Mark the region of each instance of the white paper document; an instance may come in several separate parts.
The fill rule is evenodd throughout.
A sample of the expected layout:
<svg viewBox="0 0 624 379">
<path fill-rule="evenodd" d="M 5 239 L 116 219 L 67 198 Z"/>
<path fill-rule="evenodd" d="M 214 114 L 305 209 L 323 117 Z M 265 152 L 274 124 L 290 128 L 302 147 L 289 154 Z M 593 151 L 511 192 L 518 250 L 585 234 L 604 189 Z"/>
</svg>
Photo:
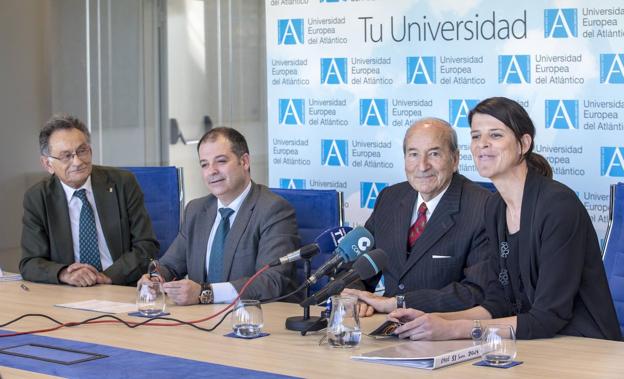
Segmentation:
<svg viewBox="0 0 624 379">
<path fill-rule="evenodd" d="M 22 276 L 21 275 L 17 273 L 13 273 L 4 271 L 4 273 L 0 268 L 0 282 L 18 281 L 22 280 Z"/>
<path fill-rule="evenodd" d="M 125 303 L 102 300 L 89 300 L 77 302 L 60 304 L 56 304 L 55 306 L 96 312 L 117 314 L 122 313 L 127 313 L 137 311 L 137 307 L 136 304 L 129 303 Z"/>
</svg>

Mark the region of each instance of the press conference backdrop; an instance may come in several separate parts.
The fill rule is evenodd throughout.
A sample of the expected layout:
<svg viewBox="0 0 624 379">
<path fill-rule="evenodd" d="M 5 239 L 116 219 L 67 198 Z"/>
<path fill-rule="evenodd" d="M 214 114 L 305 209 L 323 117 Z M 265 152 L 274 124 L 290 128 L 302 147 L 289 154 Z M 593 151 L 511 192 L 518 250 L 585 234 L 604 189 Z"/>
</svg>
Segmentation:
<svg viewBox="0 0 624 379">
<path fill-rule="evenodd" d="M 371 212 L 377 195 L 384 187 L 404 180 L 402 141 L 406 128 L 420 117 L 433 116 L 449 120 L 458 133 L 461 151 L 460 172 L 473 180 L 484 180 L 478 175 L 469 150 L 470 138 L 467 117 L 470 108 L 489 96 L 505 96 L 517 100 L 528 110 L 537 127 L 535 151 L 545 156 L 553 167 L 556 179 L 572 187 L 587 208 L 600 238 L 604 235 L 608 214 L 609 185 L 624 178 L 624 4 L 620 1 L 512 1 L 310 0 L 266 0 L 269 173 L 270 186 L 286 188 L 334 188 L 345 193 L 345 219 L 352 225 L 361 225 Z"/>
</svg>

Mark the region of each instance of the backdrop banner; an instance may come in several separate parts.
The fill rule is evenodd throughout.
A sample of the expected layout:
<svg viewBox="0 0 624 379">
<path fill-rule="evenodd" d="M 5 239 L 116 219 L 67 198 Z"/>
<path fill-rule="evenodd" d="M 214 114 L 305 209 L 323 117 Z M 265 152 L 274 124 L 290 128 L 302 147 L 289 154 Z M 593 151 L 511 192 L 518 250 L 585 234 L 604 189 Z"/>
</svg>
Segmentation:
<svg viewBox="0 0 624 379">
<path fill-rule="evenodd" d="M 477 172 L 469 150 L 470 138 L 467 114 L 482 99 L 493 96 L 505 96 L 516 100 L 527 109 L 537 128 L 535 151 L 546 157 L 553 167 L 556 179 L 571 187 L 586 207 L 602 241 L 608 221 L 609 185 L 624 178 L 624 4 L 619 0 L 518 2 L 483 1 L 345 0 L 266 0 L 269 181 L 271 186 L 285 188 L 336 189 L 345 193 L 345 218 L 351 226 L 363 225 L 372 210 L 378 193 L 386 186 L 405 180 L 402 145 L 405 130 L 417 119 L 430 116 L 446 119 L 457 130 L 461 151 L 460 172 L 473 180 L 484 181 Z"/>
</svg>

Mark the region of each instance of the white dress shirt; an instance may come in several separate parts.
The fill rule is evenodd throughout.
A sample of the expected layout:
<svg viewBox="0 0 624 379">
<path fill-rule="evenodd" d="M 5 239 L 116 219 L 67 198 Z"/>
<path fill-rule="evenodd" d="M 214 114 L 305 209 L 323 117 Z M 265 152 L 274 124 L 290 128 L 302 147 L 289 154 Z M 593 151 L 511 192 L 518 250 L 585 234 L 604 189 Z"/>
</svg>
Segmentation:
<svg viewBox="0 0 624 379">
<path fill-rule="evenodd" d="M 61 181 L 62 186 L 66 195 L 68 206 L 72 237 L 75 262 L 80 262 L 80 252 L 79 223 L 82 206 L 82 202 L 79 198 L 74 196 L 75 192 L 81 189 L 85 189 L 87 198 L 93 210 L 96 224 L 98 246 L 99 250 L 102 269 L 105 270 L 112 265 L 113 260 L 106 242 L 103 232 L 98 213 L 93 193 L 90 175 L 84 184 L 80 188 L 75 189 L 67 185 Z"/>
<path fill-rule="evenodd" d="M 234 300 L 238 295 L 238 293 L 232 284 L 228 282 L 223 282 L 219 283 L 211 283 L 214 296 L 214 303 L 228 303 Z M 251 190 L 251 180 L 245 190 L 227 206 L 234 211 L 229 218 L 230 226 L 232 226 L 240 208 L 243 202 Z M 206 264 L 205 271 L 209 272 L 210 257 L 212 245 L 216 231 L 221 220 L 221 213 L 217 210 L 215 219 L 208 239 L 206 257 Z M 226 207 L 219 199 L 218 201 L 218 209 Z"/>
<path fill-rule="evenodd" d="M 443 196 L 450 186 L 450 181 L 448 186 L 435 197 L 428 201 L 425 201 L 419 192 L 418 195 L 417 202 L 413 208 L 413 212 L 411 220 L 410 225 L 413 225 L 416 220 L 418 216 L 418 209 L 423 202 L 427 205 L 426 218 L 428 222 L 440 201 Z"/>
</svg>

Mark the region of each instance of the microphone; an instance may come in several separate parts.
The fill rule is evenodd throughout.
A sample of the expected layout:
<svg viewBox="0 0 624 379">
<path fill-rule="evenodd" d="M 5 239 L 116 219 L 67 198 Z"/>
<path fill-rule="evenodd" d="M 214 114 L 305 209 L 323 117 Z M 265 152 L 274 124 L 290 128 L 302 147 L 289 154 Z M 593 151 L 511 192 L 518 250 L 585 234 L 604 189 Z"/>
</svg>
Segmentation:
<svg viewBox="0 0 624 379">
<path fill-rule="evenodd" d="M 312 244 L 306 245 L 295 251 L 279 258 L 271 263 L 269 266 L 272 267 L 281 265 L 297 261 L 301 259 L 308 259 L 320 252 L 319 244 L 313 243 Z"/>
<path fill-rule="evenodd" d="M 347 227 L 335 227 L 326 230 L 317 237 L 316 238 L 314 243 L 306 245 L 295 251 L 277 259 L 269 264 L 270 267 L 273 267 L 297 261 L 301 259 L 308 259 L 320 252 L 327 253 L 334 251 L 338 244 L 338 241 L 353 228 Z"/>
<path fill-rule="evenodd" d="M 313 295 L 305 299 L 300 305 L 304 307 L 322 302 L 331 296 L 339 293 L 349 285 L 359 279 L 364 280 L 371 278 L 376 275 L 385 268 L 388 258 L 385 252 L 380 249 L 375 249 L 360 256 L 354 263 L 352 268 L 338 277 Z"/>
<path fill-rule="evenodd" d="M 327 261 L 312 275 L 306 280 L 305 285 L 309 286 L 317 282 L 322 277 L 340 265 L 345 262 L 352 262 L 360 255 L 367 252 L 374 245 L 374 239 L 371 233 L 364 227 L 356 227 L 344 236 L 340 241 L 334 252 L 334 256 Z"/>
<path fill-rule="evenodd" d="M 334 227 L 326 230 L 317 237 L 314 242 L 319 245 L 320 251 L 323 254 L 331 254 L 333 253 L 344 236 L 354 228 L 347 226 L 343 226 L 341 227 Z"/>
</svg>

